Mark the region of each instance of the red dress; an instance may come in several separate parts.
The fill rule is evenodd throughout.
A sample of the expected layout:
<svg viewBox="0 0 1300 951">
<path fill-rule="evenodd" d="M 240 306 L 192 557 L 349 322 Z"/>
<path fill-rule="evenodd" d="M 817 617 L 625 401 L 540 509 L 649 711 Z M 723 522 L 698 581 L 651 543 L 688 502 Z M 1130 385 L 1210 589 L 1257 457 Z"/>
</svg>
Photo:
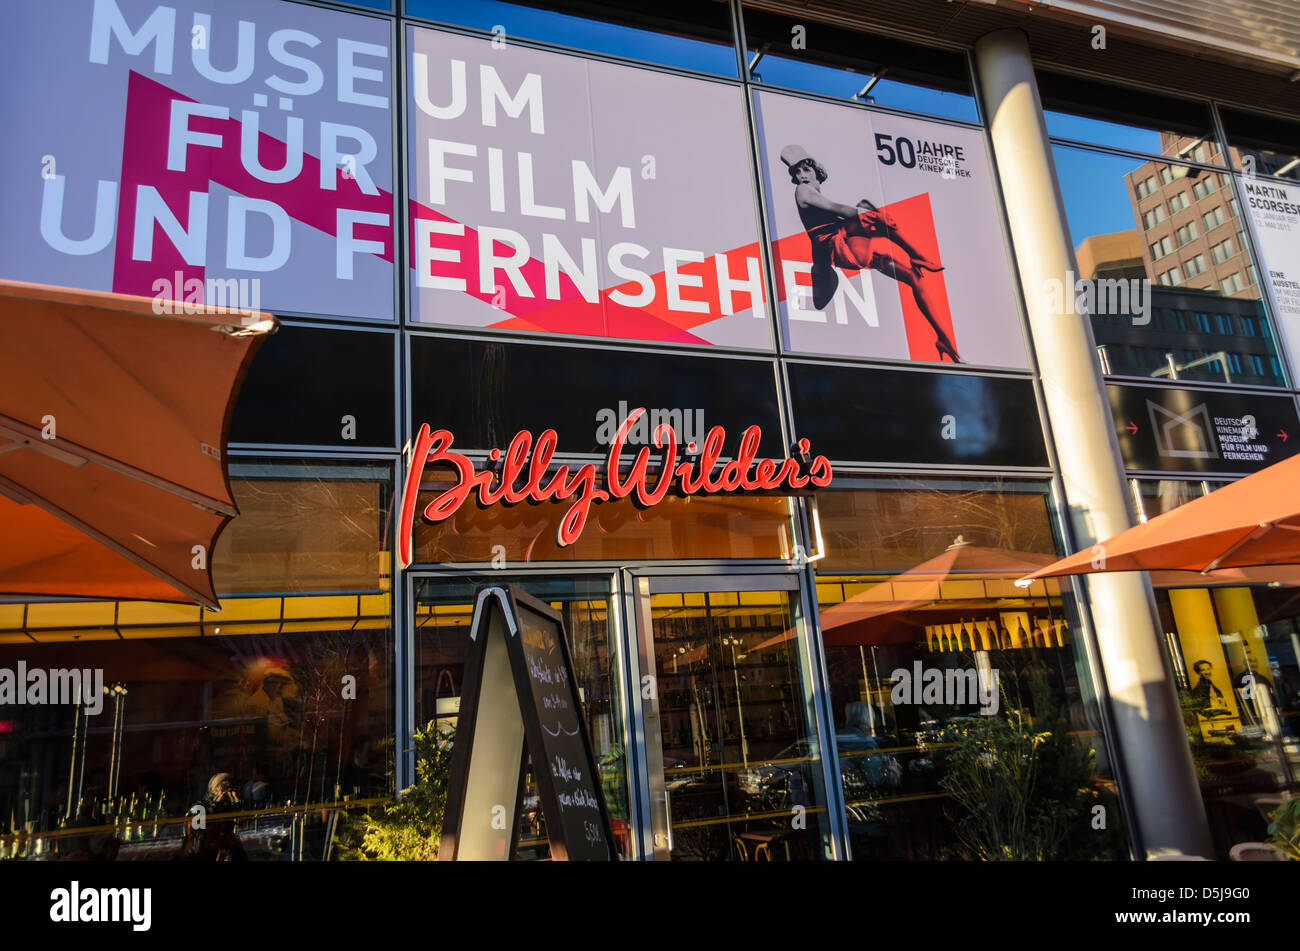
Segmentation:
<svg viewBox="0 0 1300 951">
<path fill-rule="evenodd" d="M 837 268 L 848 270 L 873 269 L 888 272 L 892 269 L 906 269 L 911 267 L 911 258 L 887 236 L 893 229 L 892 221 L 879 211 L 861 210 L 855 218 L 841 218 L 819 209 L 810 207 L 799 209 L 812 245 L 812 268 L 813 306 L 820 311 L 833 299 L 838 284 Z"/>
</svg>

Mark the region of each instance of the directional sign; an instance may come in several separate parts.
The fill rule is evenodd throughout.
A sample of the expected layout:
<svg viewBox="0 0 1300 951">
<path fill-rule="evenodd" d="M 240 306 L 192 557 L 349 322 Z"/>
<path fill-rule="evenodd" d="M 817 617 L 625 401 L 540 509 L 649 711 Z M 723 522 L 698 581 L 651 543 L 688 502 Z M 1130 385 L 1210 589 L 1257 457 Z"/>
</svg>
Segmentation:
<svg viewBox="0 0 1300 951">
<path fill-rule="evenodd" d="M 1290 435 L 1300 431 L 1300 420 L 1292 397 L 1160 387 L 1113 385 L 1107 387 L 1121 452 L 1128 470 L 1210 474 L 1250 473 L 1295 454 L 1296 449 L 1289 444 Z"/>
<path fill-rule="evenodd" d="M 490 586 L 479 591 L 470 634 L 472 640 L 456 734 L 439 858 L 445 860 L 503 860 L 512 857 L 517 837 L 517 817 L 525 747 L 531 756 L 553 859 L 611 861 L 618 858 L 582 711 L 560 614 L 515 587 Z"/>
</svg>

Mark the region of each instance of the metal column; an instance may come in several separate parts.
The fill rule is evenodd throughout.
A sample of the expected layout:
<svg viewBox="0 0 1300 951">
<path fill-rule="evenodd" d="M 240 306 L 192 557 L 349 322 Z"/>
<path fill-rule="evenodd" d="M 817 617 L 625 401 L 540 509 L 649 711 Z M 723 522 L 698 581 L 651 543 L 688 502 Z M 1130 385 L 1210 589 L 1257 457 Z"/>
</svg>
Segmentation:
<svg viewBox="0 0 1300 951">
<path fill-rule="evenodd" d="M 1026 37 L 1020 30 L 1003 30 L 983 36 L 975 46 L 976 62 L 1047 409 L 1076 544 L 1087 547 L 1130 526 L 1123 466 L 1087 317 L 1062 314 L 1048 291 L 1056 287 L 1055 302 L 1073 298 L 1076 266 Z M 1099 652 L 1112 699 L 1112 716 L 1133 820 L 1146 854 L 1173 852 L 1210 857 L 1214 855 L 1174 684 L 1164 652 L 1150 584 L 1144 573 L 1090 575 L 1086 583 Z"/>
</svg>

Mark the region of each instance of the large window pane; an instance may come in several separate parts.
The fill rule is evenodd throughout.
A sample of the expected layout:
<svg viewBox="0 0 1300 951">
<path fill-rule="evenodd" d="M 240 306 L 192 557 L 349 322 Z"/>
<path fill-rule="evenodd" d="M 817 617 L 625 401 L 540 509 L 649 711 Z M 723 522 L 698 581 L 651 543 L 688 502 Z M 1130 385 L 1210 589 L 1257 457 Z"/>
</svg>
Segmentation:
<svg viewBox="0 0 1300 951">
<path fill-rule="evenodd" d="M 1285 567 L 1265 566 L 1246 570 L 1253 585 L 1223 583 L 1206 587 L 1203 576 L 1193 572 L 1151 572 L 1171 670 L 1180 699 L 1187 735 L 1219 858 L 1228 858 L 1235 844 L 1267 840 L 1271 812 L 1286 799 L 1300 772 L 1300 606 L 1297 602 L 1294 572 Z M 1227 483 L 1174 480 L 1133 480 L 1145 521 L 1202 497 Z"/>
<path fill-rule="evenodd" d="M 243 513 L 231 523 L 212 557 L 223 610 L 142 602 L 7 603 L 0 611 L 0 668 L 80 669 L 108 690 L 100 711 L 87 715 L 74 705 L 0 705 L 0 850 L 26 858 L 254 860 L 325 858 L 341 801 L 373 802 L 392 793 L 391 586 L 380 552 L 392 480 L 387 466 L 234 462 L 231 466 L 233 494 Z M 206 809 L 207 829 L 193 829 L 191 806 Z M 13 833 L 29 834 L 20 847 Z"/>
<path fill-rule="evenodd" d="M 1268 839 L 1269 814 L 1286 799 L 1300 771 L 1300 661 L 1300 612 L 1293 587 L 1255 586 L 1157 588 L 1157 602 L 1198 778 L 1219 857 L 1226 858 L 1234 844 Z"/>
<path fill-rule="evenodd" d="M 1072 614 L 1055 581 L 1017 589 L 1015 579 L 1055 559 L 1046 498 L 1042 485 L 934 483 L 883 479 L 873 487 L 823 493 L 820 509 L 828 556 L 818 563 L 817 600 L 854 859 L 1023 858 L 1123 858 L 1126 851 L 1118 820 L 1098 832 L 1088 823 L 1096 804 L 1117 820 L 1118 806 L 1091 684 Z M 1020 796 L 1031 833 L 1023 836 L 1008 818 Z M 1039 773 L 1032 787 L 1010 764 Z"/>
<path fill-rule="evenodd" d="M 611 625 L 610 587 L 607 579 L 578 577 L 510 579 L 495 575 L 488 577 L 427 578 L 417 581 L 415 597 L 416 717 L 419 724 L 435 721 L 438 729 L 454 736 L 464 682 L 464 669 L 470 651 L 469 628 L 479 585 L 516 582 L 527 592 L 549 604 L 562 614 L 591 745 L 600 773 L 600 783 L 620 853 L 627 855 L 630 848 L 626 749 L 624 743 L 625 708 L 619 680 L 620 660 Z M 545 819 L 540 810 L 530 765 L 518 817 L 520 828 L 517 858 L 545 858 L 549 856 Z"/>
<path fill-rule="evenodd" d="M 1126 158 L 1059 146 L 1053 150 L 1079 268 L 1074 287 L 1066 287 L 1061 309 L 1069 316 L 1078 312 L 1080 293 L 1091 313 L 1095 340 L 1102 353 L 1104 370 L 1111 374 L 1282 386 L 1285 382 L 1271 326 L 1229 176 L 1188 166 Z"/>
</svg>

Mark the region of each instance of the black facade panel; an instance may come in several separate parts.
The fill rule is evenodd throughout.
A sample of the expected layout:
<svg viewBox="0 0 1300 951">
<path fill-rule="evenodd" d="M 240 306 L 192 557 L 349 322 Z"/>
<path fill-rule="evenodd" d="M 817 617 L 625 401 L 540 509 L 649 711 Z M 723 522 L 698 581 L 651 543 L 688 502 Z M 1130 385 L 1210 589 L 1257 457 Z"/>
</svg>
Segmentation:
<svg viewBox="0 0 1300 951">
<path fill-rule="evenodd" d="M 1049 463 L 1031 381 L 1023 378 L 992 377 L 961 373 L 921 372 L 792 363 L 788 366 L 796 437 L 810 438 L 814 451 L 837 461 L 984 466 L 1044 467 Z"/>
<path fill-rule="evenodd" d="M 444 337 L 410 337 L 412 426 L 424 423 L 453 432 L 457 448 L 472 450 L 504 448 L 518 431 L 557 430 L 559 453 L 608 452 L 608 444 L 598 440 L 602 414 L 640 407 L 698 413 L 705 431 L 718 424 L 726 430 L 729 455 L 746 427 L 757 424 L 763 431 L 760 455 L 783 456 L 774 368 L 771 362 L 496 342 Z"/>
<path fill-rule="evenodd" d="M 353 447 L 370 446 L 395 447 L 396 333 L 374 332 L 283 325 L 264 344 L 252 362 L 235 407 L 230 434 L 231 443 L 246 443 Z M 347 438 L 346 416 L 355 419 L 354 438 Z"/>
</svg>

